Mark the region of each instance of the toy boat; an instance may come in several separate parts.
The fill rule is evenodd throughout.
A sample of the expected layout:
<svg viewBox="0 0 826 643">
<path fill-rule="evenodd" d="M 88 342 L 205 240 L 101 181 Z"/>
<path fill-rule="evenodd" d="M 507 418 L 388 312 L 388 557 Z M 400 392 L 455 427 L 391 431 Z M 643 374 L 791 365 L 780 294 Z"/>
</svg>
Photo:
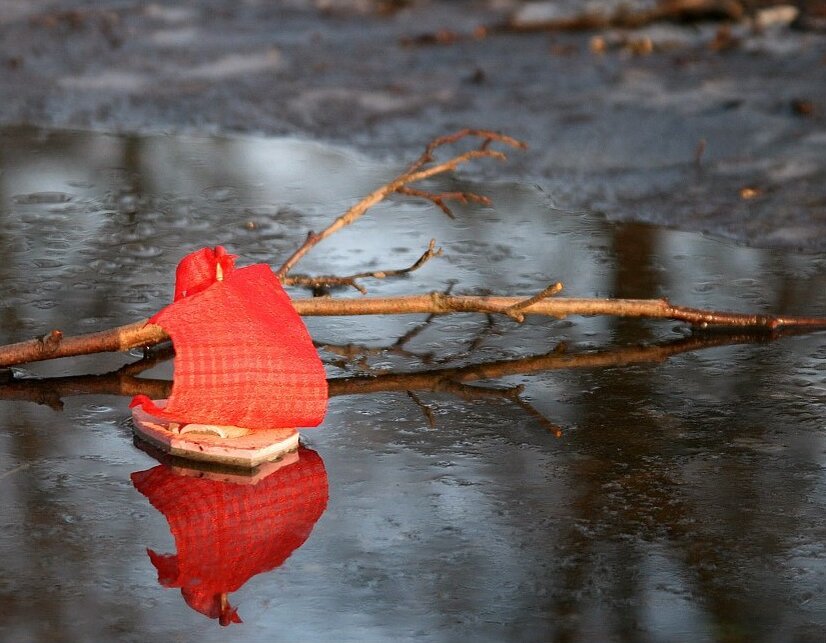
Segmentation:
<svg viewBox="0 0 826 643">
<path fill-rule="evenodd" d="M 279 458 L 298 448 L 298 427 L 316 426 L 323 420 L 328 399 L 325 371 L 303 323 L 270 267 L 260 263 L 236 270 L 234 257 L 221 247 L 201 249 L 183 258 L 176 271 L 175 301 L 148 320 L 162 327 L 170 336 L 176 352 L 172 392 L 167 400 L 152 400 L 140 394 L 132 400 L 134 434 L 162 451 L 178 457 L 250 468 Z"/>
</svg>

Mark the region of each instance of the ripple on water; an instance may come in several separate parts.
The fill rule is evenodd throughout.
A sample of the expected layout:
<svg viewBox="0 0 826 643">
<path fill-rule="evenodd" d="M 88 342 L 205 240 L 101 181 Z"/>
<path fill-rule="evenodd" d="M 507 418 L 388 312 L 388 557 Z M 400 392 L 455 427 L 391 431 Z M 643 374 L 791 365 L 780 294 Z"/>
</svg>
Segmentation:
<svg viewBox="0 0 826 643">
<path fill-rule="evenodd" d="M 12 197 L 12 201 L 16 204 L 23 205 L 49 205 L 66 203 L 72 200 L 73 195 L 67 193 L 55 191 L 46 191 L 24 194 L 19 194 Z"/>
<path fill-rule="evenodd" d="M 119 269 L 121 264 L 117 262 L 105 259 L 94 259 L 89 263 L 89 267 L 98 274 L 109 275 L 115 274 Z"/>
<path fill-rule="evenodd" d="M 207 200 L 220 203 L 223 203 L 237 198 L 238 192 L 236 188 L 229 186 L 212 186 L 203 190 L 202 194 Z"/>
<path fill-rule="evenodd" d="M 159 247 L 154 245 L 142 243 L 128 244 L 124 249 L 125 253 L 134 258 L 145 259 L 155 258 L 163 254 L 163 250 Z"/>
</svg>

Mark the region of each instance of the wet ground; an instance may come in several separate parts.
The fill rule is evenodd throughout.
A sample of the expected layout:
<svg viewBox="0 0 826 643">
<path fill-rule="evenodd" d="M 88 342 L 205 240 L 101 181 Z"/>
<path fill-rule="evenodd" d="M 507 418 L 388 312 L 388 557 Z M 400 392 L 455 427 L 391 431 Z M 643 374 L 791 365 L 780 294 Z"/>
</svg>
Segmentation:
<svg viewBox="0 0 826 643">
<path fill-rule="evenodd" d="M 133 445 L 125 395 L 114 395 L 124 378 L 72 378 L 84 373 L 105 373 L 141 356 L 97 356 L 28 365 L 0 388 L 0 587 L 4 608 L 0 637 L 5 640 L 239 640 L 444 641 L 467 640 L 819 641 L 826 626 L 826 506 L 826 395 L 823 333 L 750 343 L 692 336 L 678 324 L 604 319 L 530 320 L 524 324 L 460 314 L 427 322 L 421 317 L 308 319 L 331 378 L 330 411 L 322 427 L 303 431 L 300 459 L 252 487 L 235 484 L 183 478 Z M 183 254 L 204 244 L 225 244 L 247 262 L 278 262 L 305 237 L 391 174 L 394 167 L 341 148 L 287 139 L 132 136 L 13 129 L 0 132 L 1 343 L 23 339 L 56 327 L 75 334 L 148 316 L 170 301 L 174 267 Z M 571 296 L 669 297 L 674 303 L 749 311 L 826 314 L 826 262 L 821 255 L 751 248 L 695 234 L 555 209 L 553 197 L 531 186 L 504 181 L 455 185 L 489 193 L 495 206 L 460 209 L 452 222 L 427 203 L 383 203 L 356 226 L 317 248 L 301 266 L 309 273 L 406 266 L 434 236 L 446 252 L 405 280 L 365 283 L 374 295 L 444 290 L 525 294 L 560 279 Z M 198 599 L 197 589 L 223 588 L 242 622 L 224 629 L 194 608 L 215 606 Z M 261 520 L 233 528 L 238 540 L 227 544 L 216 529 L 185 518 L 191 503 L 226 526 L 252 514 Z M 487 371 L 452 372 L 449 384 L 437 369 L 493 362 Z M 169 380 L 170 361 L 142 373 L 144 380 Z M 407 381 L 392 375 L 423 370 L 436 373 Z"/>
<path fill-rule="evenodd" d="M 87 4 L 67 1 L 4 2 L 0 25 L 0 124 L 34 124 L 125 132 L 243 133 L 293 136 L 343 144 L 396 163 L 412 158 L 429 139 L 467 126 L 500 129 L 530 142 L 531 150 L 507 166 L 471 170 L 473 177 L 515 178 L 540 185 L 565 209 L 602 212 L 611 219 L 655 222 L 682 229 L 707 231 L 755 246 L 826 249 L 826 177 L 823 151 L 826 138 L 826 8 L 819 0 L 791 3 L 803 12 L 755 13 L 769 1 L 719 2 L 748 8 L 739 21 L 721 20 L 719 11 L 703 23 L 663 19 L 640 28 L 515 33 L 494 28 L 511 19 L 528 28 L 549 15 L 558 19 L 582 14 L 584 3 L 570 1 L 525 3 L 515 0 L 436 2 L 291 0 L 287 2 L 195 0 L 151 3 L 116 0 Z M 635 10 L 653 5 L 653 0 L 587 2 L 608 15 L 624 4 Z"/>
</svg>

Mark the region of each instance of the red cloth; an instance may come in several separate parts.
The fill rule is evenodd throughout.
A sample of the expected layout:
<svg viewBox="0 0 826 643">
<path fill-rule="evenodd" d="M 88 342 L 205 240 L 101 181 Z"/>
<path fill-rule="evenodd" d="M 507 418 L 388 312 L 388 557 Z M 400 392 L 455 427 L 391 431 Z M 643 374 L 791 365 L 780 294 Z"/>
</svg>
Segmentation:
<svg viewBox="0 0 826 643">
<path fill-rule="evenodd" d="M 218 281 L 216 268 L 220 266 L 224 277 L 233 270 L 237 256 L 228 254 L 221 245 L 214 248 L 204 248 L 188 255 L 181 260 L 176 268 L 176 279 L 174 301 L 197 293 Z"/>
<path fill-rule="evenodd" d="M 308 537 L 326 507 L 328 499 L 328 482 L 323 462 L 317 452 L 301 447 L 298 461 L 281 469 L 254 485 L 244 485 L 182 475 L 165 465 L 131 474 L 132 483 L 168 521 L 178 554 L 162 555 L 148 549 L 149 557 L 158 571 L 158 582 L 166 588 L 178 587 L 190 607 L 212 618 L 218 618 L 223 625 L 240 621 L 236 610 L 229 605 L 226 594 L 237 590 L 252 577 L 280 566 Z"/>
<path fill-rule="evenodd" d="M 234 257 L 219 246 L 214 249 L 203 249 L 187 256 L 179 264 L 176 277 L 176 301 L 148 320 L 161 326 L 170 335 L 176 352 L 173 389 L 164 409 L 157 407 L 146 396 L 135 396 L 131 406 L 141 404 L 148 413 L 170 421 L 238 426 L 253 429 L 305 426 L 316 426 L 323 420 L 327 403 L 327 384 L 324 369 L 304 324 L 269 266 L 257 264 L 241 269 L 234 269 Z M 218 266 L 222 272 L 223 280 L 216 280 Z"/>
</svg>

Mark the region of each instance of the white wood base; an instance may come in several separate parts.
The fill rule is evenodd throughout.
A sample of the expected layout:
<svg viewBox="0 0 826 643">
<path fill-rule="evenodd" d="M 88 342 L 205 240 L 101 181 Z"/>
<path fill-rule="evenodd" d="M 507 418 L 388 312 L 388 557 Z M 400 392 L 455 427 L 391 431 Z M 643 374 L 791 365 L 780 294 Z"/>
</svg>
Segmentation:
<svg viewBox="0 0 826 643">
<path fill-rule="evenodd" d="M 251 430 L 239 427 L 196 424 L 179 424 L 155 417 L 145 412 L 140 405 L 133 408 L 133 432 L 139 437 L 164 452 L 177 457 L 238 467 L 253 468 L 263 463 L 279 459 L 286 454 L 297 450 L 299 443 L 299 434 L 295 428 L 260 430 Z M 163 401 L 156 401 L 157 406 L 163 406 Z"/>
</svg>

